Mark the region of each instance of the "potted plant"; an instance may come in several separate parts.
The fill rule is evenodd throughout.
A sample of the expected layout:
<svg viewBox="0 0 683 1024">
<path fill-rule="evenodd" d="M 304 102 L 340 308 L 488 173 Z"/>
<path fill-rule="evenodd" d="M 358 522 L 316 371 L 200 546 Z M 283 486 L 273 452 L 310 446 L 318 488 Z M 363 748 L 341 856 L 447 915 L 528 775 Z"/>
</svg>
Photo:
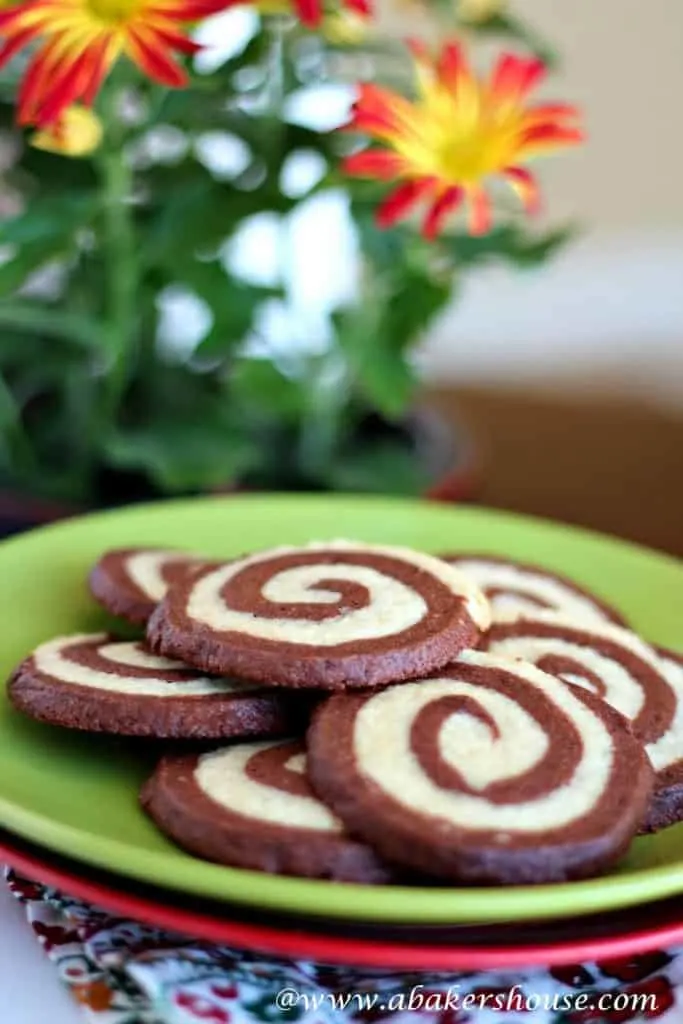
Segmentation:
<svg viewBox="0 0 683 1024">
<path fill-rule="evenodd" d="M 447 40 L 436 46 L 393 39 L 378 29 L 364 0 L 322 11 L 317 0 L 270 0 L 247 10 L 250 29 L 236 42 L 223 0 L 26 0 L 0 9 L 0 485 L 6 518 L 28 523 L 67 510 L 229 487 L 425 492 L 457 457 L 442 428 L 420 413 L 414 355 L 434 318 L 445 309 L 465 273 L 494 258 L 527 267 L 547 259 L 569 234 L 566 228 L 539 234 L 524 221 L 538 206 L 537 185 L 526 163 L 541 153 L 580 141 L 577 110 L 564 104 L 536 102 L 533 94 L 552 57 L 527 28 L 490 0 L 466 0 L 419 15 L 450 19 Z M 351 247 L 340 257 L 346 288 L 310 317 L 288 237 L 302 210 L 331 196 L 342 211 Z M 295 112 L 302 96 L 352 88 L 354 104 L 340 129 L 308 122 Z M 489 71 L 474 71 L 469 53 L 480 36 L 514 37 L 522 56 L 503 51 Z M 307 246 L 310 259 L 340 245 L 323 227 Z M 280 252 L 273 272 L 273 252 L 253 241 L 253 228 L 266 222 Z M 245 240 L 251 230 L 251 262 L 245 271 Z M 233 48 L 222 56 L 206 40 Z"/>
</svg>

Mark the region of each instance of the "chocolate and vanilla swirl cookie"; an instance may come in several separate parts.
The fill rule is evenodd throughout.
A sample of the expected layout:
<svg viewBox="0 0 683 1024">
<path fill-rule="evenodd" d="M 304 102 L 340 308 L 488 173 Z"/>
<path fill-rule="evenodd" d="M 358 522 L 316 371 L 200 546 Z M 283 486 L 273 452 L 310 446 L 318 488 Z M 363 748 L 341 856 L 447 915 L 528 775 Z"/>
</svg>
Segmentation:
<svg viewBox="0 0 683 1024">
<path fill-rule="evenodd" d="M 42 644 L 18 666 L 8 683 L 8 698 L 17 709 L 43 722 L 81 730 L 139 736 L 208 739 L 281 735 L 291 731 L 304 717 L 300 702 L 282 690 L 263 689 L 221 678 L 209 678 L 179 662 L 152 654 L 142 643 L 118 641 L 105 634 L 86 634 L 58 638 Z"/>
<path fill-rule="evenodd" d="M 657 777 L 658 784 L 654 794 L 646 824 L 647 831 L 655 831 L 683 820 L 683 654 L 660 647 L 656 649 L 659 657 L 659 667 L 676 698 L 676 710 L 669 729 L 651 757 L 653 763 L 657 762 L 661 765 Z"/>
<path fill-rule="evenodd" d="M 607 702 L 631 722 L 635 734 L 645 747 L 656 773 L 655 792 L 644 828 L 653 831 L 683 818 L 683 670 L 677 656 L 668 652 L 663 656 L 633 633 L 620 627 L 584 621 L 580 624 L 563 616 L 545 612 L 531 617 L 497 622 L 483 640 L 482 647 L 497 655 L 523 659 L 575 686 L 586 688 Z"/>
<path fill-rule="evenodd" d="M 180 658 L 204 670 L 259 681 L 277 680 L 282 686 L 333 689 L 374 686 L 422 675 L 450 661 L 460 650 L 474 645 L 490 620 L 488 603 L 474 582 L 439 559 L 403 548 L 338 541 L 299 548 L 283 547 L 255 554 L 217 567 L 211 566 L 172 586 L 148 623 L 148 640 L 155 651 Z"/>
<path fill-rule="evenodd" d="M 305 747 L 300 740 L 280 742 L 241 743 L 202 755 L 170 755 L 163 758 L 141 792 L 141 803 L 160 829 L 185 849 L 215 862 L 273 873 L 369 883 L 388 882 L 394 873 L 370 848 L 348 836 L 340 820 L 316 798 L 307 780 Z"/>
<path fill-rule="evenodd" d="M 134 624 L 145 624 L 158 603 L 162 600 L 169 586 L 200 565 L 203 560 L 189 554 L 172 550 L 148 548 L 124 548 L 107 551 L 96 563 L 89 576 L 89 588 L 95 599 L 108 611 Z"/>
<path fill-rule="evenodd" d="M 623 718 L 591 693 L 567 685 L 537 668 L 479 652 L 466 652 L 434 677 L 371 693 L 335 695 L 317 709 L 308 732 L 309 777 L 316 792 L 349 827 L 385 857 L 439 877 L 467 882 L 516 884 L 560 881 L 594 874 L 610 866 L 623 853 L 640 824 L 651 793 L 653 768 Z"/>
<path fill-rule="evenodd" d="M 524 615 L 546 610 L 555 611 L 580 620 L 586 618 L 623 625 L 625 621 L 617 609 L 566 577 L 549 571 L 537 565 L 491 555 L 463 553 L 443 555 L 444 560 L 463 571 L 475 581 L 485 593 L 490 602 L 494 622 L 499 617 L 510 618 L 514 615 Z"/>
</svg>

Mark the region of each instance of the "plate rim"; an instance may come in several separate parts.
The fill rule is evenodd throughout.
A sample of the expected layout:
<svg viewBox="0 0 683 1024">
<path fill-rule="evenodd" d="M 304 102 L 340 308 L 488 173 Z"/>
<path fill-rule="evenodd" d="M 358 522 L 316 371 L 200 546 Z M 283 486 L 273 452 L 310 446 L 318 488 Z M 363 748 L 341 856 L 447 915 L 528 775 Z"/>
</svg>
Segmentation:
<svg viewBox="0 0 683 1024">
<path fill-rule="evenodd" d="M 176 877 L 168 882 L 169 887 L 196 895 L 206 895 L 209 877 L 232 875 L 231 893 L 215 892 L 216 898 L 269 909 L 360 920 L 414 923 L 483 922 L 576 916 L 573 897 L 581 896 L 580 914 L 631 906 L 683 892 L 683 861 L 577 882 L 538 886 L 501 887 L 491 891 L 495 898 L 486 901 L 486 890 L 448 887 L 429 888 L 373 887 L 371 907 L 363 911 L 363 896 L 368 896 L 368 887 L 270 875 L 211 864 L 188 856 L 183 872 L 178 872 L 177 852 L 172 851 Z M 487 521 L 509 523 L 609 545 L 613 550 L 635 551 L 679 572 L 683 565 L 675 556 L 577 526 L 500 510 L 372 495 L 264 494 L 217 495 L 161 501 L 100 511 L 59 521 L 0 543 L 0 555 L 55 533 L 74 532 L 89 524 L 114 519 L 144 517 L 149 513 L 187 511 L 206 504 L 229 508 L 237 503 L 272 508 L 273 503 L 324 507 L 328 511 L 331 502 L 373 508 L 390 506 L 407 510 L 436 511 L 449 517 L 474 513 Z M 76 846 L 79 860 L 106 870 L 115 856 L 118 870 L 129 877 L 153 882 L 170 858 L 165 850 L 146 850 L 61 822 L 57 822 L 0 795 L 0 819 L 10 829 L 70 857 Z M 203 884 L 193 884 L 192 863 L 202 863 Z M 453 902 L 459 903 L 455 917 Z"/>
<path fill-rule="evenodd" d="M 216 917 L 207 912 L 188 910 L 116 888 L 114 875 L 110 880 L 82 879 L 71 869 L 53 865 L 43 858 L 49 851 L 22 851 L 15 848 L 7 835 L 0 838 L 0 859 L 33 881 L 52 886 L 67 894 L 106 910 L 158 928 L 178 932 L 192 939 L 227 944 L 252 953 L 321 962 L 370 970 L 441 971 L 491 971 L 543 966 L 558 967 L 576 963 L 645 954 L 683 940 L 683 922 L 639 928 L 609 936 L 541 942 L 521 947 L 514 945 L 471 947 L 464 944 L 432 946 L 428 943 L 393 942 L 387 939 L 350 937 L 307 932 L 304 926 L 289 929 Z"/>
<path fill-rule="evenodd" d="M 84 524 L 146 513 L 165 508 L 180 510 L 201 505 L 263 504 L 274 502 L 295 505 L 304 503 L 326 505 L 332 502 L 372 505 L 393 505 L 398 508 L 411 506 L 416 508 L 440 510 L 447 515 L 475 511 L 484 518 L 533 526 L 559 533 L 569 533 L 583 538 L 657 559 L 673 568 L 683 569 L 683 558 L 643 543 L 577 524 L 547 517 L 484 505 L 393 495 L 384 495 L 350 492 L 281 492 L 260 491 L 206 494 L 193 497 L 180 497 L 133 503 L 71 515 L 33 527 L 26 531 L 0 539 L 0 556 L 7 550 L 51 533 L 77 528 Z"/>
</svg>

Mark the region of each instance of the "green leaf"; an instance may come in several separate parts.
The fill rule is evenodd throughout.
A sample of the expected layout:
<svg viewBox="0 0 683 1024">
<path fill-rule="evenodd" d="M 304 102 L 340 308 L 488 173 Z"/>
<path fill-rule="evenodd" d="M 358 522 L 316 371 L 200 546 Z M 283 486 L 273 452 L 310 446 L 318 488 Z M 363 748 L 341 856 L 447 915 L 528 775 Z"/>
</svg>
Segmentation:
<svg viewBox="0 0 683 1024">
<path fill-rule="evenodd" d="M 64 257 L 68 254 L 70 245 L 67 239 L 54 239 L 47 241 L 42 241 L 24 245 L 8 259 L 0 265 L 0 297 L 10 295 L 20 289 L 30 276 L 48 263 Z"/>
<path fill-rule="evenodd" d="M 0 265 L 0 295 L 8 295 L 18 290 L 32 274 L 47 263 L 66 258 L 74 251 L 78 231 L 90 223 L 99 205 L 93 197 L 68 194 L 58 198 L 50 196 L 29 201 L 24 212 L 0 224 L 0 246 L 9 245 L 14 250 L 11 258 Z"/>
<path fill-rule="evenodd" d="M 48 240 L 70 238 L 92 218 L 99 204 L 92 196 L 68 193 L 59 197 L 51 196 L 31 201 L 22 213 L 0 223 L 0 244 L 22 245 L 39 243 Z"/>
<path fill-rule="evenodd" d="M 520 43 L 546 64 L 549 69 L 557 68 L 558 58 L 555 48 L 534 29 L 528 25 L 521 19 L 509 13 L 494 14 L 490 18 L 474 23 L 468 22 L 468 28 L 483 36 L 490 36 L 506 38 Z"/>
<path fill-rule="evenodd" d="M 141 260 L 146 267 L 163 266 L 178 248 L 180 239 L 183 253 L 188 260 L 198 252 L 210 252 L 216 249 L 232 235 L 244 219 L 263 210 L 289 210 L 294 203 L 274 190 L 261 187 L 253 191 L 244 191 L 230 184 L 214 180 L 209 173 L 194 160 L 189 160 L 182 167 L 154 168 L 145 179 L 150 195 L 147 206 L 139 211 L 140 232 L 144 237 Z"/>
<path fill-rule="evenodd" d="M 576 226 L 569 225 L 553 230 L 541 235 L 533 235 L 518 226 L 506 225 L 493 230 L 487 235 L 476 237 L 462 233 L 441 236 L 440 247 L 456 260 L 456 266 L 471 265 L 496 259 L 503 259 L 522 268 L 538 266 L 547 260 L 577 234 Z"/>
<path fill-rule="evenodd" d="M 32 202 L 46 198 L 50 195 L 62 195 L 66 192 L 95 195 L 97 191 L 98 181 L 93 160 L 85 158 L 74 159 L 55 154 L 26 145 L 22 154 L 20 164 L 9 172 L 8 177 L 12 185 L 16 184 L 26 192 Z"/>
<path fill-rule="evenodd" d="M 427 477 L 414 452 L 407 445 L 385 439 L 372 444 L 368 442 L 357 444 L 339 455 L 331 465 L 325 482 L 334 490 L 361 492 L 402 494 L 419 494 L 426 488 Z"/>
<path fill-rule="evenodd" d="M 212 311 L 214 323 L 208 334 L 197 347 L 195 355 L 203 359 L 221 358 L 233 350 L 242 340 L 252 325 L 256 309 L 265 298 L 280 294 L 277 290 L 256 286 L 240 281 L 229 274 L 219 260 L 199 260 L 188 254 L 181 256 L 175 248 L 169 254 L 163 266 L 170 282 L 184 285 L 203 300 Z"/>
<path fill-rule="evenodd" d="M 372 301 L 367 301 L 354 308 L 340 312 L 334 316 L 337 341 L 362 392 L 369 402 L 388 418 L 397 418 L 408 406 L 415 390 L 416 379 L 412 368 L 402 354 L 402 346 L 388 334 L 388 297 L 375 294 Z"/>
<path fill-rule="evenodd" d="M 36 334 L 41 334 L 61 340 L 87 350 L 96 350 L 108 347 L 109 338 L 104 325 L 83 315 L 63 311 L 36 303 L 13 301 L 0 302 L 0 326 L 23 330 Z"/>
<path fill-rule="evenodd" d="M 166 492 L 181 493 L 226 486 L 254 463 L 259 454 L 251 442 L 230 423 L 227 417 L 214 410 L 196 410 L 194 417 L 154 419 L 146 426 L 118 431 L 109 437 L 105 444 L 105 453 L 110 464 L 117 468 L 141 470 L 158 486 Z"/>
<path fill-rule="evenodd" d="M 256 418 L 264 416 L 287 423 L 294 423 L 298 422 L 305 408 L 306 396 L 301 382 L 284 376 L 273 363 L 266 359 L 258 358 L 242 358 L 237 362 L 230 377 L 230 391 L 233 401 L 251 417 Z"/>
</svg>

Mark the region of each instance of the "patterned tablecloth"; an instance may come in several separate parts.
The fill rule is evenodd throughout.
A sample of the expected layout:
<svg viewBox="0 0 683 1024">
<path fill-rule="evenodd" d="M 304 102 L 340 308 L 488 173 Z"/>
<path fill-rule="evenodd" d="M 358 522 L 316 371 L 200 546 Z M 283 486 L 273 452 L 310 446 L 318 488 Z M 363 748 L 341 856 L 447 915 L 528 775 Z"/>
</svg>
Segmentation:
<svg viewBox="0 0 683 1024">
<path fill-rule="evenodd" d="M 84 1012 L 84 1024 L 244 1024 L 288 1020 L 311 1024 L 491 1024 L 617 1024 L 657 1020 L 664 1024 L 683 1024 L 683 949 L 663 951 L 632 958 L 559 968 L 477 974 L 412 974 L 361 970 L 264 956 L 200 942 L 124 920 L 8 871 L 6 880 L 12 893 L 24 904 L 30 926 Z"/>
</svg>

